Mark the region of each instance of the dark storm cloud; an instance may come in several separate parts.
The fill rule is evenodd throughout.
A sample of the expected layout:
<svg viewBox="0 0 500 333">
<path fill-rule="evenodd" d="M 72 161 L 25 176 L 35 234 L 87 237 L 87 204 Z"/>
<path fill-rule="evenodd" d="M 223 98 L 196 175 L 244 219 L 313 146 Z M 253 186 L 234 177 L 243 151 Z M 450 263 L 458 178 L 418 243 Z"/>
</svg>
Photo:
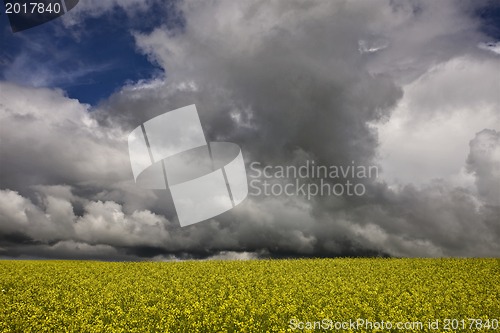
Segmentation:
<svg viewBox="0 0 500 333">
<path fill-rule="evenodd" d="M 0 204 L 0 234 L 5 235 L 0 247 L 4 256 L 31 256 L 37 252 L 42 256 L 127 259 L 150 258 L 167 259 L 186 258 L 232 257 L 223 253 L 249 253 L 249 257 L 393 255 L 401 256 L 498 256 L 500 252 L 498 244 L 498 172 L 498 133 L 494 130 L 482 131 L 471 142 L 467 166 L 476 181 L 477 188 L 461 188 L 440 180 L 424 186 L 386 184 L 383 180 L 363 179 L 368 192 L 364 197 L 330 196 L 316 197 L 309 200 L 299 196 L 251 197 L 235 209 L 208 221 L 180 229 L 168 192 L 141 190 L 133 182 L 127 155 L 126 137 L 129 131 L 152 117 L 185 105 L 196 104 L 209 140 L 234 142 L 241 146 L 247 165 L 255 160 L 265 165 L 300 165 L 307 159 L 322 165 L 378 164 L 379 140 L 374 123 L 385 122 L 403 97 L 402 83 L 431 70 L 431 66 L 465 54 L 475 57 L 477 51 L 471 51 L 480 36 L 474 21 L 456 2 L 402 2 L 396 6 L 391 2 L 320 2 L 284 1 L 280 2 L 186 1 L 179 5 L 187 23 L 181 32 L 160 27 L 149 34 L 135 34 L 138 49 L 164 68 L 167 76 L 128 85 L 90 112 L 87 107 L 65 97 L 59 91 L 23 88 L 5 83 L 1 85 L 2 157 Z M 419 105 L 445 116 L 449 100 L 417 98 L 413 112 L 418 112 Z M 29 245 L 13 245 L 17 236 L 21 242 L 35 242 Z M 479 93 L 470 98 L 486 99 Z"/>
</svg>

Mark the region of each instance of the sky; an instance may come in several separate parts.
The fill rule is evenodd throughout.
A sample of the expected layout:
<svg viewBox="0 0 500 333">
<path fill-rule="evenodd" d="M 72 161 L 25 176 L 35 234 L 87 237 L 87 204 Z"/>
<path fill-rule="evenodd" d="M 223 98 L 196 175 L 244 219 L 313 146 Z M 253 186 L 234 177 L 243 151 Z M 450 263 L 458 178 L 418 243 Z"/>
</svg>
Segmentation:
<svg viewBox="0 0 500 333">
<path fill-rule="evenodd" d="M 64 16 L 29 30 L 13 33 L 5 14 L 0 15 L 0 258 L 131 260 L 171 260 L 197 258 L 242 259 L 280 257 L 394 256 L 399 257 L 500 257 L 500 233 L 500 4 L 492 0 L 313 1 L 147 0 L 83 0 Z M 365 188 L 363 195 L 250 195 L 234 209 L 201 223 L 181 228 L 169 191 L 143 189 L 134 182 L 126 140 L 131 130 L 157 115 L 195 103 L 208 140 L 233 142 L 241 148 L 250 182 L 258 171 L 250 165 L 299 167 L 310 162 L 328 167 L 376 166 L 378 177 L 347 177 Z M 293 183 L 296 179 L 274 177 L 275 184 Z M 319 179 L 308 177 L 298 180 L 306 185 L 317 184 Z M 330 185 L 345 179 L 322 179 Z"/>
</svg>

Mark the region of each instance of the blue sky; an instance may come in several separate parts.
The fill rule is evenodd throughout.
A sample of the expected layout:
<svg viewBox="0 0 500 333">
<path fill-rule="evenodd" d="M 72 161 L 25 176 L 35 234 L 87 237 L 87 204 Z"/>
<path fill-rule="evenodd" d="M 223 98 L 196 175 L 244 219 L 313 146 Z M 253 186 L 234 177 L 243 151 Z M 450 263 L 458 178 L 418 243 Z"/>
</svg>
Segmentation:
<svg viewBox="0 0 500 333">
<path fill-rule="evenodd" d="M 173 26 L 181 26 L 179 22 L 169 17 L 169 11 L 156 4 L 146 11 L 138 12 L 133 18 L 129 17 L 123 9 L 117 7 L 96 17 L 87 17 L 76 25 L 65 27 L 61 18 L 49 22 L 37 27 L 12 34 L 6 14 L 0 16 L 1 45 L 0 50 L 0 77 L 4 80 L 28 86 L 45 87 L 57 87 L 66 91 L 69 97 L 94 105 L 114 92 L 126 83 L 154 77 L 163 74 L 162 69 L 149 61 L 146 56 L 138 52 L 131 31 L 145 33 L 162 24 Z M 159 11 L 164 15 L 158 15 Z"/>
</svg>

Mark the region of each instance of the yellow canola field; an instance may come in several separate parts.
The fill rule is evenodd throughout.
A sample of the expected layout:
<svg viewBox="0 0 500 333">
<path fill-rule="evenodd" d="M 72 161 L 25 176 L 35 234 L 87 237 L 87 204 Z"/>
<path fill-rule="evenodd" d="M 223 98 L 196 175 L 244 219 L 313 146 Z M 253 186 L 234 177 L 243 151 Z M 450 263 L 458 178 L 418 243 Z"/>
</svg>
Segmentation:
<svg viewBox="0 0 500 333">
<path fill-rule="evenodd" d="M 235 332 L 294 332 L 318 330 L 337 332 L 500 332 L 500 259 L 341 259 L 151 262 L 38 261 L 0 261 L 0 332 Z"/>
</svg>

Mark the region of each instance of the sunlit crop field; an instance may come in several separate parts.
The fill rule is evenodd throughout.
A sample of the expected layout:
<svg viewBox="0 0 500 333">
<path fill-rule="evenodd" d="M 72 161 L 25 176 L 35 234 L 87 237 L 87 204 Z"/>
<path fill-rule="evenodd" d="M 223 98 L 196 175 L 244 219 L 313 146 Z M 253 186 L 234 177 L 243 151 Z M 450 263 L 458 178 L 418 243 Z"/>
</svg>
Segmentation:
<svg viewBox="0 0 500 333">
<path fill-rule="evenodd" d="M 497 321 L 500 317 L 500 259 L 305 259 L 300 260 L 224 261 L 207 261 L 116 263 L 84 261 L 0 261 L 0 332 L 166 332 L 170 331 L 199 332 L 230 331 L 235 332 L 296 331 L 306 328 L 360 332 L 375 331 L 376 322 L 394 325 L 390 330 L 386 326 L 382 331 L 418 331 L 439 332 L 446 331 L 445 325 L 446 319 L 456 319 L 449 331 L 481 331 L 500 332 Z M 359 320 L 366 321 L 361 326 L 342 329 L 340 325 Z M 429 323 L 439 319 L 439 330 L 429 328 Z M 424 326 L 411 328 L 409 323 L 422 322 Z M 406 323 L 406 329 L 396 329 L 396 323 Z"/>
</svg>

